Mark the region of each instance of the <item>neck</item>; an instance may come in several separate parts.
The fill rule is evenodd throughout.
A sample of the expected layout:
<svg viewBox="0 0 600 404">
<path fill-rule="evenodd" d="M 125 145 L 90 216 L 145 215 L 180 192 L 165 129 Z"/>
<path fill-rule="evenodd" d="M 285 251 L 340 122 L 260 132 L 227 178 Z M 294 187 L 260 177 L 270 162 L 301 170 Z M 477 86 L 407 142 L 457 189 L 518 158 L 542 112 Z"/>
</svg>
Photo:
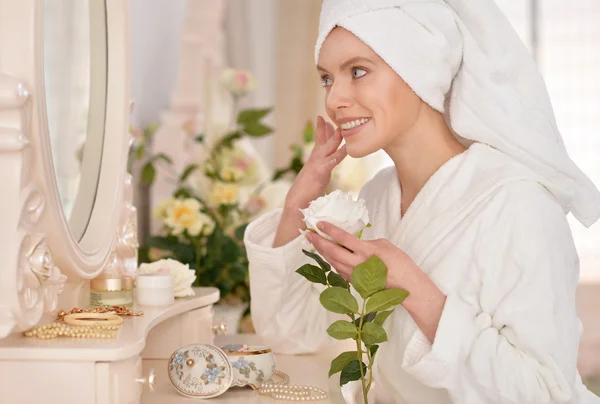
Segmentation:
<svg viewBox="0 0 600 404">
<path fill-rule="evenodd" d="M 455 137 L 447 125 L 442 114 L 423 103 L 420 110 L 419 115 L 412 128 L 398 137 L 394 142 L 384 149 L 393 161 L 396 167 L 402 191 L 402 211 L 406 210 L 415 197 L 432 175 L 445 163 L 453 157 L 467 150 Z"/>
</svg>

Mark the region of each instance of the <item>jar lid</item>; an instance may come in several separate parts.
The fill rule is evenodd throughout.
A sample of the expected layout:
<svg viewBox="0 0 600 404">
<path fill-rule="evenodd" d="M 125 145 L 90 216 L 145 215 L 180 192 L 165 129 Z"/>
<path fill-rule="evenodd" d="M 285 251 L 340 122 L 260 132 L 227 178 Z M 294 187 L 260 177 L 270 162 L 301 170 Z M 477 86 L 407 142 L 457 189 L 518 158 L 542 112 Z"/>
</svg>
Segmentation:
<svg viewBox="0 0 600 404">
<path fill-rule="evenodd" d="M 112 291 L 129 290 L 133 289 L 133 278 L 128 276 L 124 276 L 120 278 L 109 278 L 101 277 L 90 280 L 90 289 L 97 291 Z"/>
<path fill-rule="evenodd" d="M 139 288 L 157 289 L 164 288 L 173 288 L 173 276 L 170 274 L 162 274 L 152 273 L 150 274 L 138 274 L 136 280 L 136 287 Z"/>
<path fill-rule="evenodd" d="M 233 382 L 234 378 L 232 366 L 223 350 L 213 345 L 205 344 L 195 344 L 183 347 L 174 352 L 170 358 L 168 364 L 168 370 L 169 378 L 174 387 L 184 396 L 198 398 L 210 398 L 218 396 L 222 394 L 229 389 Z"/>
</svg>

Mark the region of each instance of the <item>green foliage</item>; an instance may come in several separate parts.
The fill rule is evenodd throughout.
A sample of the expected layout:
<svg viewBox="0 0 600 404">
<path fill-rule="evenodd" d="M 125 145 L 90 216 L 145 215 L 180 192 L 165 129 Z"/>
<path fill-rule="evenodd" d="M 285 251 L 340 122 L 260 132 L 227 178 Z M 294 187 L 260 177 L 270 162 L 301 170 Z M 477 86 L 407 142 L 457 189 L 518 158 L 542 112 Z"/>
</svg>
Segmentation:
<svg viewBox="0 0 600 404">
<path fill-rule="evenodd" d="M 341 372 L 351 361 L 355 360 L 359 357 L 359 353 L 356 351 L 347 351 L 349 352 L 344 352 L 339 355 L 332 361 L 329 373 L 329 377 L 336 373 Z"/>
<path fill-rule="evenodd" d="M 329 326 L 327 333 L 334 339 L 352 339 L 356 341 L 357 351 L 342 353 L 332 361 L 329 376 L 341 372 L 339 384 L 343 385 L 351 381 L 361 380 L 365 404 L 368 404 L 367 395 L 372 383 L 372 367 L 380 344 L 386 342 L 388 337 L 383 325 L 393 311 L 388 309 L 401 303 L 408 296 L 408 292 L 401 289 L 385 289 L 387 278 L 387 266 L 379 257 L 373 256 L 353 269 L 350 284 L 338 274 L 331 270 L 331 266 L 326 262 L 319 255 L 303 250 L 305 254 L 317 262 L 318 266 L 306 264 L 297 271 L 310 281 L 328 286 L 320 295 L 321 304 L 328 310 L 335 313 L 347 315 L 351 321 L 338 320 Z M 351 292 L 353 288 L 363 299 L 361 306 Z M 365 355 L 368 360 L 366 365 L 363 361 Z"/>
<path fill-rule="evenodd" d="M 327 277 L 325 272 L 323 269 L 313 265 L 306 264 L 295 271 L 304 277 L 308 280 L 314 283 L 318 283 L 320 284 L 327 285 Z"/>
<path fill-rule="evenodd" d="M 219 288 L 223 300 L 249 302 L 249 290 L 248 258 L 243 242 L 244 233 L 252 215 L 237 203 L 214 206 L 207 203 L 195 188 L 195 174 L 203 174 L 211 181 L 234 182 L 222 180 L 218 157 L 227 148 L 234 148 L 236 141 L 245 137 L 262 137 L 272 133 L 272 129 L 262 121 L 272 112 L 272 108 L 239 110 L 235 121 L 236 125 L 231 131 L 220 136 L 208 150 L 205 133 L 188 133 L 196 146 L 205 148 L 207 157 L 202 164 L 197 163 L 189 164 L 179 172 L 175 172 L 172 158 L 164 153 L 152 154 L 151 147 L 154 135 L 159 127 L 157 123 L 152 124 L 140 131 L 130 152 L 130 170 L 132 163 L 138 161 L 141 167 L 140 175 L 144 184 L 151 186 L 155 181 L 159 170 L 166 177 L 170 176 L 176 185 L 172 197 L 179 200 L 194 199 L 199 203 L 201 212 L 211 218 L 214 223 L 214 231 L 191 235 L 187 230 L 182 231 L 171 228 L 163 221 L 163 234 L 147 238 L 139 250 L 140 263 L 153 261 L 163 258 L 172 258 L 188 265 L 196 271 L 197 277 L 194 286 L 215 286 Z M 321 279 L 326 286 L 328 280 L 324 274 Z"/>
</svg>

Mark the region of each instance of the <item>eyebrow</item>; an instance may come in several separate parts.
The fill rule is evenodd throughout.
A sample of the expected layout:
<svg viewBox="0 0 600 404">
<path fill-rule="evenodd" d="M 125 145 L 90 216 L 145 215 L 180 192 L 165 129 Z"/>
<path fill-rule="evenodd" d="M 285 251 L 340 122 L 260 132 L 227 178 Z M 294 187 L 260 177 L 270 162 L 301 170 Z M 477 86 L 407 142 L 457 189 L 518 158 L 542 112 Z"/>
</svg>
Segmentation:
<svg viewBox="0 0 600 404">
<path fill-rule="evenodd" d="M 367 62 L 372 64 L 373 63 L 370 59 L 363 57 L 354 57 L 350 59 L 341 64 L 339 67 L 340 70 L 343 70 L 353 64 L 360 62 Z M 327 70 L 322 67 L 318 65 L 317 66 L 317 70 L 319 70 L 327 72 Z"/>
</svg>

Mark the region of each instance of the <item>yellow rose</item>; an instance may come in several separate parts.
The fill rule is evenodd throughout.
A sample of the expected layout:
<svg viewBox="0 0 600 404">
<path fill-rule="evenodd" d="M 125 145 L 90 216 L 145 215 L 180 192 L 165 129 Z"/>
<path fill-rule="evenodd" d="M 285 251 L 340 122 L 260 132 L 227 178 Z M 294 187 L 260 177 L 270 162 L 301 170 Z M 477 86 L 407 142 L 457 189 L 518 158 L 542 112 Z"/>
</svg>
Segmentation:
<svg viewBox="0 0 600 404">
<path fill-rule="evenodd" d="M 174 200 L 172 205 L 167 210 L 167 216 L 164 223 L 173 230 L 170 232 L 174 235 L 179 235 L 186 231 L 192 236 L 195 236 L 199 235 L 203 228 L 213 221 L 206 215 L 200 211 L 202 205 L 195 199 L 189 198 L 187 199 L 182 199 Z"/>
<path fill-rule="evenodd" d="M 238 187 L 234 184 L 229 183 L 215 182 L 211 190 L 210 197 L 210 201 L 212 205 L 217 206 L 223 204 L 234 204 L 238 202 L 238 197 L 239 191 Z"/>
<path fill-rule="evenodd" d="M 169 208 L 173 205 L 174 201 L 174 199 L 166 199 L 162 201 L 161 201 L 157 207 L 154 210 L 152 214 L 154 218 L 163 220 L 167 218 L 167 212 Z"/>
</svg>

